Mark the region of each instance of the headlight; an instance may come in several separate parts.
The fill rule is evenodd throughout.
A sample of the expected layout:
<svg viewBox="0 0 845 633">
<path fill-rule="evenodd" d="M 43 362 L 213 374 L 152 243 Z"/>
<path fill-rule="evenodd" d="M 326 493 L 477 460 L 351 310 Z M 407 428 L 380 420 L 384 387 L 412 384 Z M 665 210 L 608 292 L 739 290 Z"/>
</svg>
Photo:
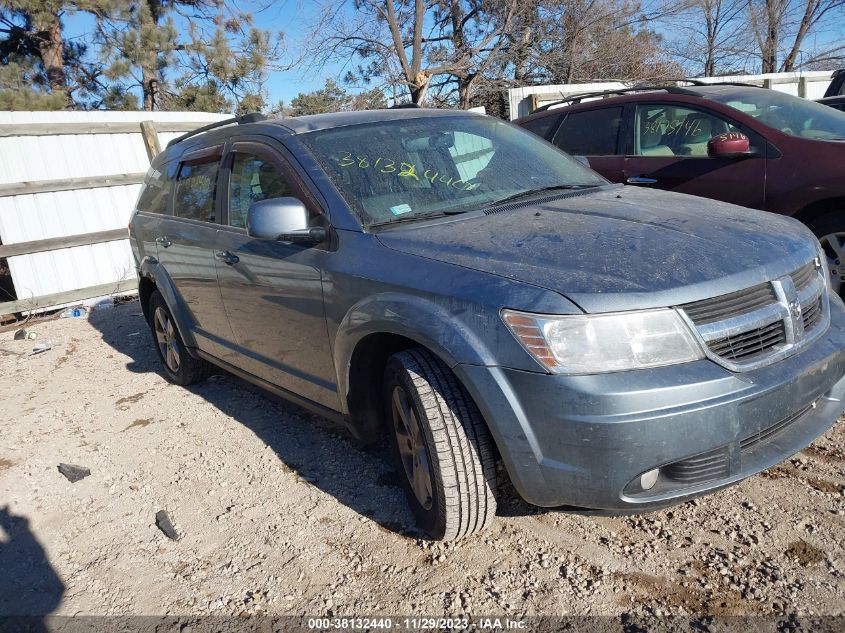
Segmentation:
<svg viewBox="0 0 845 633">
<path fill-rule="evenodd" d="M 539 363 L 552 372 L 570 374 L 588 374 L 610 372 L 677 364 L 705 358 L 702 350 L 688 327 L 677 312 L 671 308 L 614 314 L 558 316 L 533 314 L 507 310 L 502 310 L 502 316 L 508 327 L 525 348 Z"/>
</svg>

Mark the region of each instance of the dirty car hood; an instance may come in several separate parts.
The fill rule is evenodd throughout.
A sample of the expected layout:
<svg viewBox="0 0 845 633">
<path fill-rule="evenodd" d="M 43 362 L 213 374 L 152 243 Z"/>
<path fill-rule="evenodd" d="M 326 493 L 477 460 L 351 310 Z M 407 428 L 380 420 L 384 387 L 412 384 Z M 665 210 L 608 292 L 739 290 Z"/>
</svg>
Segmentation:
<svg viewBox="0 0 845 633">
<path fill-rule="evenodd" d="M 816 257 L 815 241 L 808 229 L 794 219 L 687 195 L 627 187 L 610 187 L 557 199 L 543 199 L 486 215 L 458 216 L 451 220 L 392 228 L 378 233 L 378 239 L 386 246 L 396 250 L 540 286 L 566 296 L 587 312 L 604 312 L 676 305 L 740 290 L 790 272 Z"/>
</svg>

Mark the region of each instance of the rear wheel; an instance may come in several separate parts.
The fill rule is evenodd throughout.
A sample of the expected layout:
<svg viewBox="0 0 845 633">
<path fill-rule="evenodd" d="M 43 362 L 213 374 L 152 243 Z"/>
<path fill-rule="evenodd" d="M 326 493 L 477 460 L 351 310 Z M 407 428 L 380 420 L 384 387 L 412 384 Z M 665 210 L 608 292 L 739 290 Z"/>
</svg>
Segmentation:
<svg viewBox="0 0 845 633">
<path fill-rule="evenodd" d="M 841 297 L 845 298 L 845 212 L 838 212 L 825 215 L 811 223 L 810 227 L 819 239 L 827 257 L 827 261 L 832 289 Z"/>
<path fill-rule="evenodd" d="M 199 382 L 207 378 L 212 372 L 213 366 L 205 360 L 192 357 L 187 351 L 174 319 L 161 294 L 157 290 L 152 293 L 149 302 L 149 313 L 150 326 L 158 354 L 163 366 L 165 376 L 169 381 L 179 385 L 185 386 Z"/>
<path fill-rule="evenodd" d="M 487 527 L 495 518 L 495 459 L 489 432 L 475 404 L 449 368 L 425 349 L 412 349 L 396 354 L 389 359 L 385 372 L 383 395 L 396 467 L 418 525 L 434 539 L 452 540 L 471 535 Z"/>
</svg>

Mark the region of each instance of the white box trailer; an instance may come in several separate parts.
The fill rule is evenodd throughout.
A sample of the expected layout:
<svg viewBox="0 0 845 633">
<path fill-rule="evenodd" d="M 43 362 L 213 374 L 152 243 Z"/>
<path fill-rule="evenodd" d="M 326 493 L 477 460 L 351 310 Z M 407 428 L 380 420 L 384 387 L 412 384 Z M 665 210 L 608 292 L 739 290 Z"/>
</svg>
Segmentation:
<svg viewBox="0 0 845 633">
<path fill-rule="evenodd" d="M 525 86 L 508 90 L 510 121 L 525 116 L 540 107 L 572 95 L 620 89 L 633 86 L 635 82 L 610 81 L 604 82 L 572 84 Z M 733 82 L 758 85 L 808 99 L 818 99 L 822 97 L 831 80 L 834 71 L 805 71 L 799 72 L 695 78 L 693 79 L 706 83 Z"/>
<path fill-rule="evenodd" d="M 17 300 L 0 296 L 0 315 L 35 312 L 71 304 L 102 295 L 131 292 L 136 288 L 135 270 L 127 237 L 128 220 L 150 161 L 142 135 L 141 122 L 152 121 L 162 146 L 177 136 L 202 125 L 232 116 L 223 114 L 198 112 L 90 111 L 16 112 L 4 111 L 0 113 L 0 257 L 7 261 Z"/>
</svg>

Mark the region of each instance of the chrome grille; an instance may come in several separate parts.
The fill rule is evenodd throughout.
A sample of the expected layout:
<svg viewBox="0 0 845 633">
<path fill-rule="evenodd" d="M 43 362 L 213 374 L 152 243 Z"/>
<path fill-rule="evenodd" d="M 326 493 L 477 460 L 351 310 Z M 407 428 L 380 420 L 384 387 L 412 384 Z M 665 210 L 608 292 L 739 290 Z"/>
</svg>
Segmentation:
<svg viewBox="0 0 845 633">
<path fill-rule="evenodd" d="M 777 321 L 768 325 L 732 336 L 708 342 L 708 346 L 712 352 L 721 357 L 736 361 L 746 361 L 767 352 L 776 346 L 784 344 L 786 340 L 786 330 L 782 321 Z"/>
<path fill-rule="evenodd" d="M 797 290 L 800 290 L 804 288 L 809 284 L 813 282 L 814 273 L 818 273 L 814 262 L 812 262 L 795 271 L 790 275 Z"/>
<path fill-rule="evenodd" d="M 812 329 L 821 322 L 822 316 L 821 298 L 819 298 L 803 311 L 803 324 L 805 332 Z"/>
<path fill-rule="evenodd" d="M 754 311 L 754 310 L 778 300 L 771 285 L 765 284 L 750 289 L 708 299 L 684 306 L 687 315 L 698 325 L 702 325 L 719 321 L 727 317 Z"/>
<path fill-rule="evenodd" d="M 687 319 L 694 328 L 709 357 L 735 371 L 748 370 L 773 362 L 790 354 L 823 332 L 829 321 L 825 280 L 819 261 L 812 261 L 784 276 L 751 288 L 680 306 Z"/>
</svg>

